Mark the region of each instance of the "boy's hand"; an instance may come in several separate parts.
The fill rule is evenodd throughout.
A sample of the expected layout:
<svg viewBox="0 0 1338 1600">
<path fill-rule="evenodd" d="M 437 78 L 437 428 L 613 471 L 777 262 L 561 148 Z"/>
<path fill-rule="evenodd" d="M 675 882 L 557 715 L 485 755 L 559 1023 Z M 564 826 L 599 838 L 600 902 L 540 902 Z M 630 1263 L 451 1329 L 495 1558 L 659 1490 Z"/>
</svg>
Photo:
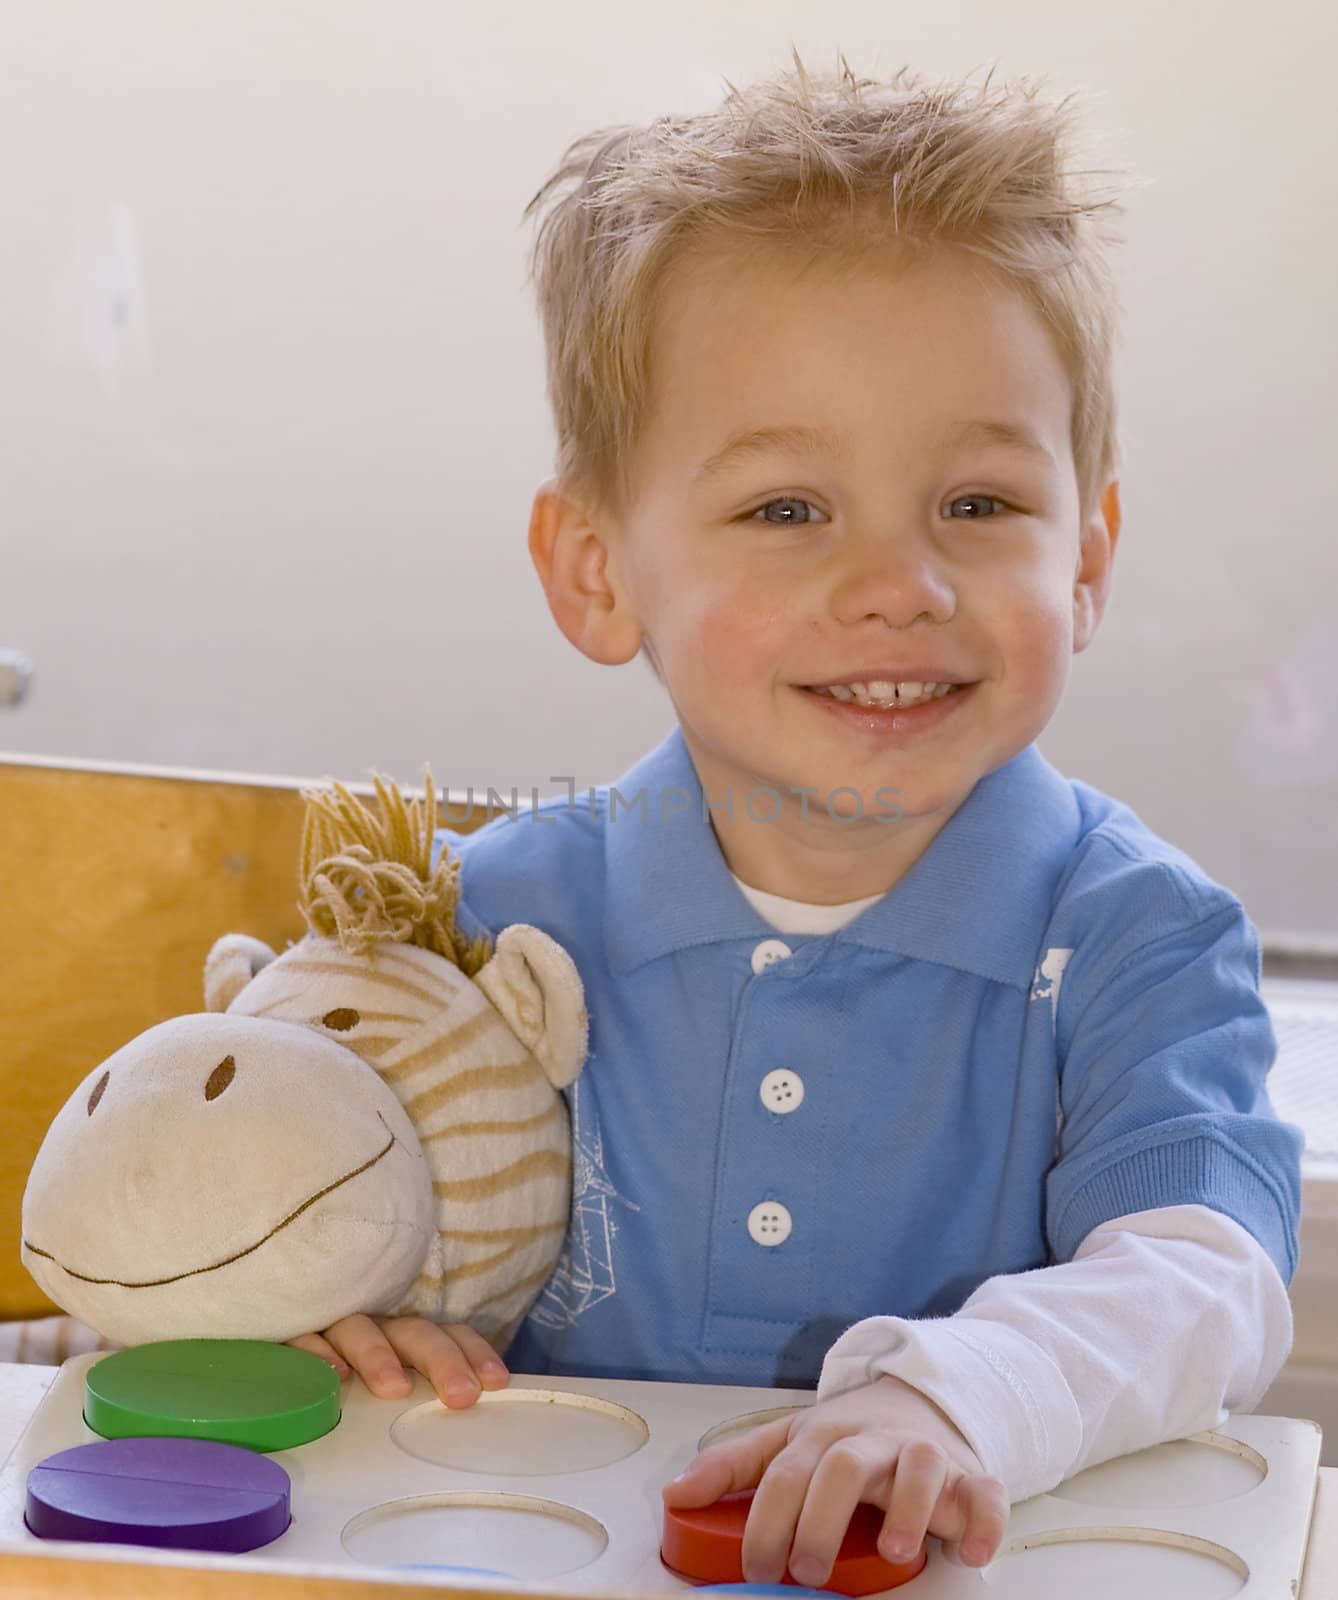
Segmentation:
<svg viewBox="0 0 1338 1600">
<path fill-rule="evenodd" d="M 377 1317 L 354 1315 L 342 1319 L 322 1334 L 302 1335 L 286 1343 L 314 1354 L 331 1364 L 343 1379 L 355 1369 L 373 1393 L 385 1398 L 408 1394 L 413 1384 L 402 1362 L 427 1376 L 444 1405 L 463 1409 L 475 1403 L 483 1389 L 505 1388 L 510 1374 L 501 1359 L 483 1337 L 464 1324 L 439 1325 L 420 1317 Z"/>
<path fill-rule="evenodd" d="M 961 1545 L 962 1561 L 983 1566 L 997 1551 L 1008 1522 L 1010 1503 L 1004 1483 L 988 1474 L 962 1434 L 933 1402 L 899 1378 L 885 1377 L 706 1449 L 662 1491 L 666 1504 L 688 1508 L 712 1503 L 727 1493 L 757 1486 L 745 1529 L 741 1558 L 746 1582 L 777 1582 L 788 1569 L 798 1583 L 819 1588 L 828 1578 L 856 1505 L 865 1500 L 886 1510 L 877 1550 L 886 1561 L 905 1562 L 916 1556 L 926 1532 Z"/>
</svg>

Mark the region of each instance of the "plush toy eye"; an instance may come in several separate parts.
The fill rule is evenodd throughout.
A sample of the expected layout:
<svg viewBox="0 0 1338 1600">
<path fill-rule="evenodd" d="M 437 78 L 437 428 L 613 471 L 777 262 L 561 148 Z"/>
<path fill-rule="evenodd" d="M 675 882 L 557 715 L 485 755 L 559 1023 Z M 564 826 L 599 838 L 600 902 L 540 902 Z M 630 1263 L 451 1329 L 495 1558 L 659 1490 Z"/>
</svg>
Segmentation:
<svg viewBox="0 0 1338 1600">
<path fill-rule="evenodd" d="M 87 1106 L 87 1112 L 90 1117 L 103 1095 L 109 1081 L 109 1071 L 104 1071 L 90 1094 Z"/>
<path fill-rule="evenodd" d="M 355 1009 L 344 1007 L 334 1009 L 326 1013 L 322 1019 L 323 1026 L 335 1031 L 349 1031 L 360 1023 L 360 1015 Z"/>
<path fill-rule="evenodd" d="M 205 1096 L 207 1101 L 211 1101 L 223 1093 L 233 1080 L 236 1071 L 235 1058 L 229 1054 L 211 1073 L 205 1087 Z"/>
</svg>

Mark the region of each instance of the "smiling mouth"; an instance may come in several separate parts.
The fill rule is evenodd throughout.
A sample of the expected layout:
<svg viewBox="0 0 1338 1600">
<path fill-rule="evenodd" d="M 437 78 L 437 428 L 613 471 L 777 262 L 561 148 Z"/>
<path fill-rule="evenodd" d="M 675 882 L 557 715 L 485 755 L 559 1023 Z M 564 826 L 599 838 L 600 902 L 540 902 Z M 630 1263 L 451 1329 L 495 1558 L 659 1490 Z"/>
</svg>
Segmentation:
<svg viewBox="0 0 1338 1600">
<path fill-rule="evenodd" d="M 77 1272 L 65 1266 L 55 1256 L 25 1240 L 24 1245 L 32 1254 L 51 1261 L 71 1278 L 94 1285 L 111 1285 L 130 1288 L 165 1286 L 190 1277 L 218 1270 L 251 1254 L 312 1206 L 340 1187 L 376 1165 L 398 1142 L 379 1110 L 376 1114 L 390 1136 L 388 1141 L 377 1154 L 310 1196 L 259 1240 L 224 1259 L 207 1266 L 194 1268 L 169 1277 L 133 1282 L 111 1278 L 99 1278 Z"/>
</svg>

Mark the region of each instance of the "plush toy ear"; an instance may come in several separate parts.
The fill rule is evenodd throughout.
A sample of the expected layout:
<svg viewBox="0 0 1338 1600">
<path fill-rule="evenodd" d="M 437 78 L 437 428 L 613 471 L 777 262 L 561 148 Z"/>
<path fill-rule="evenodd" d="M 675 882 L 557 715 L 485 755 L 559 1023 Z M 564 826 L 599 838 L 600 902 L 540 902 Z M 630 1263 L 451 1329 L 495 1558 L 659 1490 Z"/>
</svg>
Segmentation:
<svg viewBox="0 0 1338 1600">
<path fill-rule="evenodd" d="M 228 934 L 218 939 L 209 951 L 204 967 L 204 988 L 206 1011 L 224 1012 L 240 992 L 263 967 L 276 958 L 276 953 L 263 942 L 242 934 Z"/>
<path fill-rule="evenodd" d="M 588 1023 L 583 987 L 570 953 L 542 931 L 527 924 L 511 924 L 498 935 L 493 956 L 473 977 L 516 1035 L 536 1057 L 551 1083 L 559 1089 L 574 1081 L 585 1061 L 588 1048 Z"/>
</svg>

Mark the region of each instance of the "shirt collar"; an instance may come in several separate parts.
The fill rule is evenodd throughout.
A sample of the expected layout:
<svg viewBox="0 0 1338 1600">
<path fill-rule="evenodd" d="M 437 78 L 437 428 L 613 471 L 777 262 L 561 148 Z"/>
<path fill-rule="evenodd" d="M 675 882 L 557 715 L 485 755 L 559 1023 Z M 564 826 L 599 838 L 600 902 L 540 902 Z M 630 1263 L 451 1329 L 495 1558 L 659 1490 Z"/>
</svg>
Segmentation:
<svg viewBox="0 0 1338 1600">
<path fill-rule="evenodd" d="M 1073 788 L 1032 743 L 1000 767 L 983 776 L 904 879 L 847 925 L 826 938 L 951 967 L 1029 990 L 1060 876 L 1080 835 L 1081 813 Z M 674 951 L 705 943 L 772 937 L 776 931 L 756 912 L 736 886 L 702 805 L 702 786 L 679 726 L 610 787 L 604 846 L 606 878 L 605 949 L 612 970 L 624 973 Z"/>
</svg>

